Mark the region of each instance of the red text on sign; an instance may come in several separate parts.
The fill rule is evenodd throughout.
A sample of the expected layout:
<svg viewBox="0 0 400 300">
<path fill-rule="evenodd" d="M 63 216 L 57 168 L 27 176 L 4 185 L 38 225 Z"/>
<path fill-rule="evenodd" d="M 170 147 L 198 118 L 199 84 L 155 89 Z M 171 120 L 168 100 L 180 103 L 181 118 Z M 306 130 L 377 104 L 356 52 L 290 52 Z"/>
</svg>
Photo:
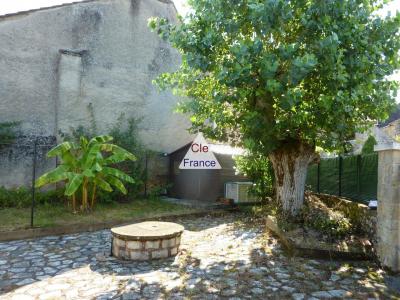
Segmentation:
<svg viewBox="0 0 400 300">
<path fill-rule="evenodd" d="M 193 143 L 191 146 L 191 150 L 196 153 L 197 152 L 208 152 L 208 146 L 204 146 L 201 144 Z"/>
</svg>

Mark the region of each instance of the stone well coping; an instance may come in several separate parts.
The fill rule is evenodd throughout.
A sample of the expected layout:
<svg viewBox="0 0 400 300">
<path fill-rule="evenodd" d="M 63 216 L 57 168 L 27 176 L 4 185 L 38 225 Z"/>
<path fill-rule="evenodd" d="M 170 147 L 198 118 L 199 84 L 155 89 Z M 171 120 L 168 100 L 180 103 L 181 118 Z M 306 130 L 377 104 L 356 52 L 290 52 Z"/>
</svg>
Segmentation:
<svg viewBox="0 0 400 300">
<path fill-rule="evenodd" d="M 167 222 L 162 222 L 148 221 L 145 222 L 112 228 L 111 231 L 114 236 L 122 240 L 129 241 L 144 241 L 166 239 L 175 237 L 181 234 L 184 230 L 183 226 L 175 223 Z"/>
</svg>

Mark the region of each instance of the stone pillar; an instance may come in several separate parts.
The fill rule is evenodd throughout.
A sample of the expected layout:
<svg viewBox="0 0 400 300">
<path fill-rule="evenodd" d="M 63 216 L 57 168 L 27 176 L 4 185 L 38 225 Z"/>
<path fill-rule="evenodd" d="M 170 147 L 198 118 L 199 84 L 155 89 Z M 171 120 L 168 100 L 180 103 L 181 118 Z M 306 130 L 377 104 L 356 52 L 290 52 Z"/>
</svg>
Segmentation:
<svg viewBox="0 0 400 300">
<path fill-rule="evenodd" d="M 374 150 L 378 152 L 378 189 L 377 196 L 378 200 L 377 217 L 377 254 L 382 265 L 396 272 L 400 270 L 400 143 L 394 142 L 376 145 Z"/>
</svg>

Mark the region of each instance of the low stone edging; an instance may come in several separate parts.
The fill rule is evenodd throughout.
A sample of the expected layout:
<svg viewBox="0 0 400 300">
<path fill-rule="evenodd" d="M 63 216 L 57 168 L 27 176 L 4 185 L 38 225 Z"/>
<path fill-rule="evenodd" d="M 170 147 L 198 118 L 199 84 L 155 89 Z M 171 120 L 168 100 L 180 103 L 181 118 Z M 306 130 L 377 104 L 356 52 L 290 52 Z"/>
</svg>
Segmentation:
<svg viewBox="0 0 400 300">
<path fill-rule="evenodd" d="M 267 229 L 271 231 L 281 241 L 284 246 L 292 255 L 299 256 L 307 258 L 328 259 L 356 260 L 371 260 L 375 258 L 372 253 L 368 253 L 361 251 L 342 251 L 331 249 L 325 249 L 314 247 L 305 247 L 296 243 L 289 239 L 287 237 L 283 231 L 279 228 L 275 217 L 271 216 L 266 216 L 266 225 Z"/>
<path fill-rule="evenodd" d="M 48 236 L 57 236 L 61 235 L 96 231 L 110 228 L 115 226 L 131 224 L 131 223 L 154 220 L 164 220 L 162 221 L 173 220 L 182 217 L 188 218 L 189 217 L 200 217 L 208 215 L 216 216 L 225 214 L 232 211 L 228 209 L 215 211 L 205 210 L 195 212 L 167 215 L 161 215 L 150 217 L 138 218 L 123 222 L 119 221 L 104 222 L 92 224 L 77 224 L 65 226 L 61 226 L 52 228 L 33 228 L 18 230 L 0 232 L 0 242 L 28 239 L 33 239 Z"/>
</svg>

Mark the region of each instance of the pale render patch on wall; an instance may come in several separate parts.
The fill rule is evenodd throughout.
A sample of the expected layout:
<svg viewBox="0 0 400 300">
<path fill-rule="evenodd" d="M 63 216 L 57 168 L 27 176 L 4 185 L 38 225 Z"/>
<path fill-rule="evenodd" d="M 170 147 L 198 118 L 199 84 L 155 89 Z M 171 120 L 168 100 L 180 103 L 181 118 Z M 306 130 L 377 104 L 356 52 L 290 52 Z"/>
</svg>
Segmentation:
<svg viewBox="0 0 400 300">
<path fill-rule="evenodd" d="M 88 119 L 87 109 L 83 104 L 80 97 L 82 68 L 82 59 L 81 54 L 77 52 L 67 51 L 60 51 L 61 56 L 60 56 L 58 72 L 59 72 L 59 79 L 58 98 L 56 104 L 56 119 L 57 129 L 62 132 L 68 132 L 73 125 L 71 124 L 71 120 L 73 120 L 75 124 L 86 124 Z"/>
<path fill-rule="evenodd" d="M 59 131 L 66 132 L 72 127 L 84 126 L 89 127 L 94 119 L 99 133 L 106 133 L 121 115 L 140 119 L 139 134 L 144 144 L 152 150 L 163 152 L 170 152 L 190 141 L 191 137 L 186 130 L 189 126 L 187 118 L 173 112 L 178 99 L 168 92 L 158 92 L 151 82 L 159 73 L 176 70 L 180 63 L 180 55 L 147 28 L 147 19 L 153 16 L 162 16 L 176 22 L 176 11 L 172 2 L 155 0 L 96 0 L 75 4 L 0 17 L 0 121 L 21 121 L 21 130 L 24 135 L 45 137 L 57 136 Z M 0 185 L 5 184 L 0 177 Z M 0 160 L 0 167 L 5 165 Z M 26 170 L 25 174 L 32 174 Z"/>
</svg>

